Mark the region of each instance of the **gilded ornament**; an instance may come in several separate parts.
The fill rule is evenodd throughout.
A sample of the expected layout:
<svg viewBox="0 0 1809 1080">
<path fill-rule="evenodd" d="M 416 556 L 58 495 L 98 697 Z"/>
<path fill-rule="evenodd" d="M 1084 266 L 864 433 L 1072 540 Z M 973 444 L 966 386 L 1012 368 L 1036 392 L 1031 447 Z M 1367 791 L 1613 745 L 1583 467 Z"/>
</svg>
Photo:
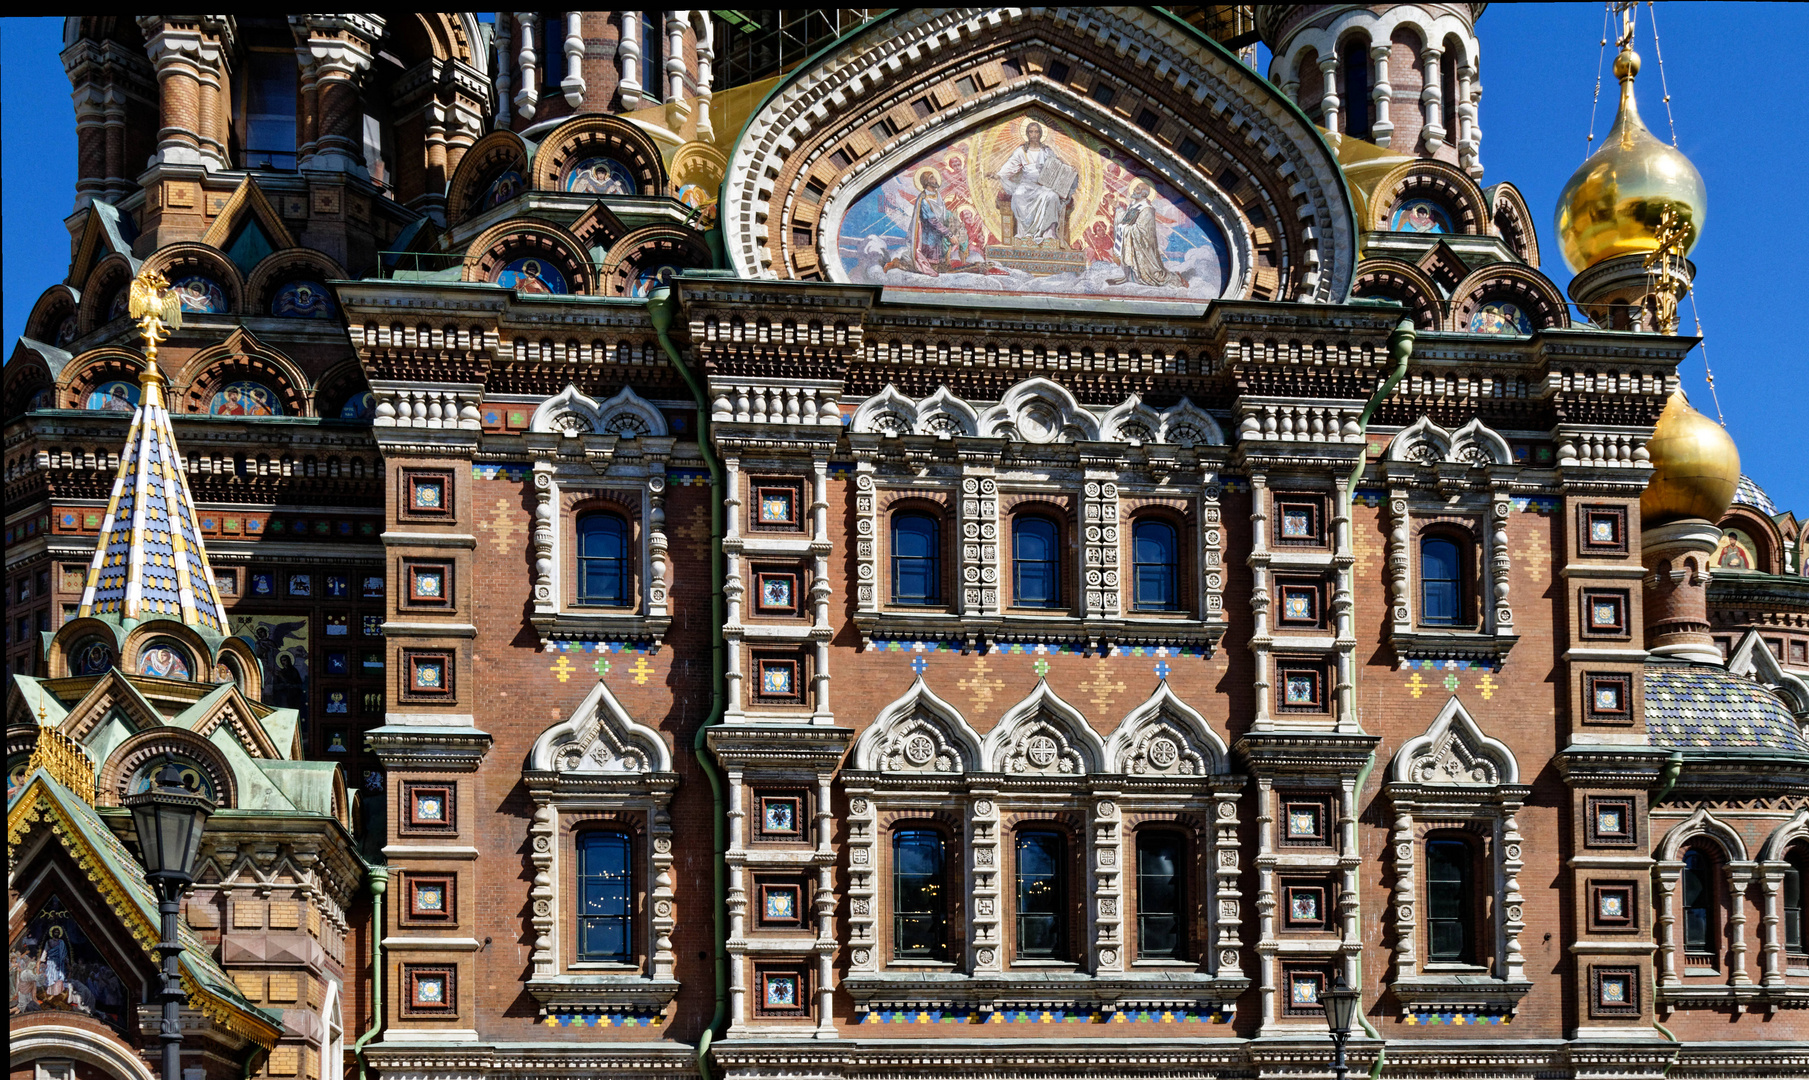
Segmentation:
<svg viewBox="0 0 1809 1080">
<path fill-rule="evenodd" d="M 1654 473 L 1640 501 L 1642 522 L 1649 526 L 1691 518 L 1717 522 L 1731 504 L 1740 480 L 1739 453 L 1732 439 L 1720 425 L 1692 408 L 1681 391 L 1673 394 L 1662 412 L 1648 446 Z"/>
</svg>

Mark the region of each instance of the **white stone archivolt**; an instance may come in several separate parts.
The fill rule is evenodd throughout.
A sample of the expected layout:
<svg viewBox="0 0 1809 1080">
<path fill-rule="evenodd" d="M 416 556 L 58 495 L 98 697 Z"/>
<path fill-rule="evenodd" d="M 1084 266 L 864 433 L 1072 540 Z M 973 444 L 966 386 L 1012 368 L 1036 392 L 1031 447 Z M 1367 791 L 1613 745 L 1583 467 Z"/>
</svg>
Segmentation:
<svg viewBox="0 0 1809 1080">
<path fill-rule="evenodd" d="M 660 733 L 633 720 L 600 679 L 569 719 L 552 726 L 537 738 L 530 753 L 529 770 L 548 772 L 622 774 L 671 772 L 671 755 Z"/>
<path fill-rule="evenodd" d="M 669 432 L 662 413 L 628 387 L 601 404 L 569 384 L 566 389 L 543 402 L 536 410 L 530 422 L 530 430 L 536 432 L 558 432 L 572 435 L 609 434 L 624 438 L 651 436 L 666 436 Z"/>
<path fill-rule="evenodd" d="M 1106 758 L 1105 745 L 1080 712 L 1060 697 L 1041 679 L 1034 690 L 1024 699 L 1009 709 L 985 738 L 982 753 L 990 771 L 1020 775 L 1079 776 L 1102 772 Z"/>
<path fill-rule="evenodd" d="M 1175 695 L 1164 679 L 1151 696 L 1128 713 L 1106 743 L 1104 759 L 1107 770 L 1138 776 L 1204 776 L 1226 772 L 1227 753 L 1225 744 L 1209 726 L 1202 715 Z"/>
<path fill-rule="evenodd" d="M 1426 733 L 1405 743 L 1394 758 L 1390 779 L 1395 783 L 1426 785 L 1485 786 L 1514 785 L 1519 783 L 1517 760 L 1506 745 L 1484 734 L 1454 695 Z"/>
<path fill-rule="evenodd" d="M 856 742 L 851 755 L 855 769 L 880 772 L 956 774 L 980 769 L 982 740 L 954 707 L 933 694 L 920 675 L 907 692 L 884 708 Z"/>
<path fill-rule="evenodd" d="M 1022 381 L 1008 389 L 1000 403 L 980 414 L 977 431 L 982 437 L 1005 438 L 1038 444 L 1059 442 L 1096 441 L 1101 437 L 1099 420 L 1082 407 L 1064 387 L 1047 379 L 1035 378 Z"/>
<path fill-rule="evenodd" d="M 1395 436 L 1386 452 L 1386 460 L 1433 466 L 1443 463 L 1455 463 L 1473 466 L 1508 465 L 1513 463 L 1513 453 L 1504 438 L 1475 418 L 1454 432 L 1448 431 L 1424 416 Z"/>
<path fill-rule="evenodd" d="M 858 407 L 850 420 L 849 431 L 859 434 L 954 436 L 978 436 L 1044 443 L 1102 440 L 1191 447 L 1225 445 L 1223 430 L 1211 416 L 1185 398 L 1167 409 L 1156 410 L 1135 393 L 1100 416 L 1079 404 L 1066 389 L 1044 378 L 1024 380 L 1007 391 L 1002 401 L 982 413 L 943 386 L 921 401 L 914 401 L 890 384 Z"/>
</svg>

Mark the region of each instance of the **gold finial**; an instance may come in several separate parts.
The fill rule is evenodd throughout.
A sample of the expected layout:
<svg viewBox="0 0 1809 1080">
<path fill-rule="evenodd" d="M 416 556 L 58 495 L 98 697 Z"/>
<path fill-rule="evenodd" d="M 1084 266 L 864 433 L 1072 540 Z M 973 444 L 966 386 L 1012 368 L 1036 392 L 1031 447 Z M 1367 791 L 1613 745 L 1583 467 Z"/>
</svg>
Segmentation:
<svg viewBox="0 0 1809 1080">
<path fill-rule="evenodd" d="M 160 272 L 146 269 L 131 282 L 129 293 L 129 314 L 138 321 L 148 362 L 140 381 L 158 383 L 162 381 L 156 363 L 157 345 L 169 336 L 170 331 L 181 327 L 181 300 L 169 287 L 169 283 Z"/>
<path fill-rule="evenodd" d="M 1691 234 L 1680 220 L 1673 207 L 1666 206 L 1661 212 L 1653 238 L 1658 245 L 1642 259 L 1648 282 L 1647 296 L 1652 306 L 1655 330 L 1660 334 L 1675 335 L 1679 327 L 1678 304 L 1686 288 L 1683 266 L 1685 245 Z"/>
</svg>

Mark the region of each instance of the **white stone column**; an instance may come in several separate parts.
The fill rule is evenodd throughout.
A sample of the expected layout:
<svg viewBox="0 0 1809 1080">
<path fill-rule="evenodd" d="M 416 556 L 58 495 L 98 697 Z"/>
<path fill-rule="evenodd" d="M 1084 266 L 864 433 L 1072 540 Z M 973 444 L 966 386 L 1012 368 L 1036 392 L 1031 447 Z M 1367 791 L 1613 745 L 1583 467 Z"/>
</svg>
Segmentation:
<svg viewBox="0 0 1809 1080">
<path fill-rule="evenodd" d="M 1124 954 L 1122 929 L 1126 904 L 1123 883 L 1124 853 L 1122 818 L 1115 793 L 1105 792 L 1094 800 L 1091 833 L 1092 855 L 1090 919 L 1092 927 L 1091 971 L 1096 974 L 1121 973 L 1128 967 Z"/>
<path fill-rule="evenodd" d="M 1511 495 L 1504 485 L 1492 492 L 1487 547 L 1490 567 L 1491 599 L 1484 610 L 1489 632 L 1496 634 L 1511 634 L 1515 628 L 1510 596 L 1511 557 L 1508 540 L 1508 523 L 1512 508 Z"/>
<path fill-rule="evenodd" d="M 618 57 L 620 61 L 620 75 L 618 86 L 622 107 L 631 110 L 640 106 L 642 98 L 642 52 L 640 44 L 640 15 L 637 11 L 625 10 L 620 15 L 621 31 L 618 43 Z"/>
<path fill-rule="evenodd" d="M 508 12 L 499 12 L 496 21 L 495 54 L 496 72 L 493 80 L 496 106 L 494 117 L 494 127 L 500 130 L 509 128 L 512 114 L 510 49 L 513 37 L 511 20 Z"/>
<path fill-rule="evenodd" d="M 1736 987 L 1750 987 L 1752 983 L 1746 964 L 1748 947 L 1746 936 L 1746 894 L 1756 866 L 1750 862 L 1730 862 L 1726 866 L 1728 895 L 1728 914 L 1727 925 L 1729 944 L 1730 985 Z"/>
<path fill-rule="evenodd" d="M 1445 137 L 1442 71 L 1442 50 L 1434 46 L 1428 46 L 1421 51 L 1422 69 L 1424 76 L 1420 98 L 1424 117 L 1423 135 L 1425 151 L 1429 154 L 1436 154 L 1444 145 Z"/>
<path fill-rule="evenodd" d="M 1251 474 L 1251 500 L 1252 543 L 1248 563 L 1253 575 L 1251 600 L 1253 623 L 1250 644 L 1254 660 L 1253 688 L 1255 692 L 1254 730 L 1263 731 L 1272 730 L 1274 723 L 1270 696 L 1273 685 L 1272 673 L 1269 668 L 1270 646 L 1269 608 L 1270 604 L 1268 570 L 1271 554 L 1268 548 L 1267 533 L 1268 514 L 1266 477 L 1261 474 Z"/>
<path fill-rule="evenodd" d="M 1337 93 L 1337 83 L 1339 64 L 1335 51 L 1319 59 L 1323 89 L 1321 102 L 1322 126 L 1326 132 L 1328 141 L 1335 147 L 1341 140 L 1339 117 L 1341 101 Z"/>
<path fill-rule="evenodd" d="M 1520 799 L 1507 799 L 1502 803 L 1501 832 L 1501 869 L 1503 877 L 1503 931 L 1505 939 L 1503 978 L 1511 982 L 1524 981 L 1526 977 L 1521 935 L 1524 930 L 1524 897 L 1521 892 L 1520 875 L 1524 867 L 1523 854 L 1523 839 L 1519 831 L 1518 814 L 1522 807 Z"/>
<path fill-rule="evenodd" d="M 1210 909 L 1215 931 L 1211 972 L 1215 978 L 1241 978 L 1242 920 L 1240 878 L 1240 841 L 1238 837 L 1240 791 L 1222 791 L 1215 793 L 1215 832 L 1209 866 L 1209 887 L 1216 906 Z"/>
<path fill-rule="evenodd" d="M 1379 146 L 1389 148 L 1394 127 L 1391 114 L 1393 91 L 1389 75 L 1390 42 L 1385 41 L 1377 43 L 1372 42 L 1369 53 L 1374 71 L 1374 81 L 1371 91 L 1373 118 L 1371 126 L 1372 141 Z"/>
<path fill-rule="evenodd" d="M 828 461 L 825 456 L 814 459 L 811 484 L 812 560 L 812 577 L 810 592 L 813 614 L 811 637 L 814 643 L 813 696 L 813 724 L 832 725 L 836 722 L 830 703 L 830 646 L 833 630 L 830 624 L 829 603 L 831 588 L 829 582 L 829 560 L 833 550 L 828 521 Z"/>
<path fill-rule="evenodd" d="M 725 948 L 729 955 L 729 1032 L 745 1035 L 747 1018 L 745 961 L 747 896 L 745 865 L 747 854 L 744 800 L 746 796 L 742 772 L 738 769 L 730 769 L 727 776 L 727 860 L 729 876 L 726 899 L 729 926 Z"/>
<path fill-rule="evenodd" d="M 515 96 L 515 103 L 524 120 L 531 121 L 536 110 L 539 98 L 539 59 L 535 46 L 539 15 L 529 12 L 517 12 L 516 16 L 520 27 L 520 38 L 517 59 L 521 84 Z"/>
<path fill-rule="evenodd" d="M 995 792 L 976 793 L 969 828 L 968 846 L 970 864 L 968 880 L 973 906 L 970 928 L 969 971 L 976 975 L 996 975 L 1004 969 L 1001 917 L 1002 912 L 1000 826 Z"/>
<path fill-rule="evenodd" d="M 586 86 L 582 68 L 585 46 L 582 34 L 581 12 L 569 12 L 564 14 L 566 19 L 565 37 L 563 43 L 565 62 L 565 75 L 561 83 L 561 89 L 568 105 L 575 110 L 583 105 Z"/>
</svg>

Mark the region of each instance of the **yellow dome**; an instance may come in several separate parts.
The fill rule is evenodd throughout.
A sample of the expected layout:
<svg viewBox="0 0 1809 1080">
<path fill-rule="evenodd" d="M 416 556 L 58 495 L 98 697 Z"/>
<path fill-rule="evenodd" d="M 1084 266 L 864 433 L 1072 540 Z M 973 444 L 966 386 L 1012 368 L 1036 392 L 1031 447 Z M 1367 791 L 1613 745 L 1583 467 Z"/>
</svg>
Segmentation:
<svg viewBox="0 0 1809 1080">
<path fill-rule="evenodd" d="M 1654 473 L 1640 501 L 1643 524 L 1656 525 L 1687 518 L 1718 521 L 1732 503 L 1742 477 L 1737 447 L 1723 427 L 1692 408 L 1682 391 L 1672 394 L 1658 421 L 1648 447 Z"/>
<path fill-rule="evenodd" d="M 1633 82 L 1640 66 L 1638 54 L 1628 47 L 1617 58 L 1614 71 L 1621 82 L 1621 104 L 1615 125 L 1601 148 L 1572 175 L 1558 201 L 1556 224 L 1563 256 L 1575 273 L 1614 256 L 1649 253 L 1657 248 L 1655 236 L 1663 210 L 1670 207 L 1685 230 L 1682 256 L 1694 246 L 1706 216 L 1706 192 L 1699 172 L 1681 152 L 1653 136 L 1639 120 Z"/>
</svg>

